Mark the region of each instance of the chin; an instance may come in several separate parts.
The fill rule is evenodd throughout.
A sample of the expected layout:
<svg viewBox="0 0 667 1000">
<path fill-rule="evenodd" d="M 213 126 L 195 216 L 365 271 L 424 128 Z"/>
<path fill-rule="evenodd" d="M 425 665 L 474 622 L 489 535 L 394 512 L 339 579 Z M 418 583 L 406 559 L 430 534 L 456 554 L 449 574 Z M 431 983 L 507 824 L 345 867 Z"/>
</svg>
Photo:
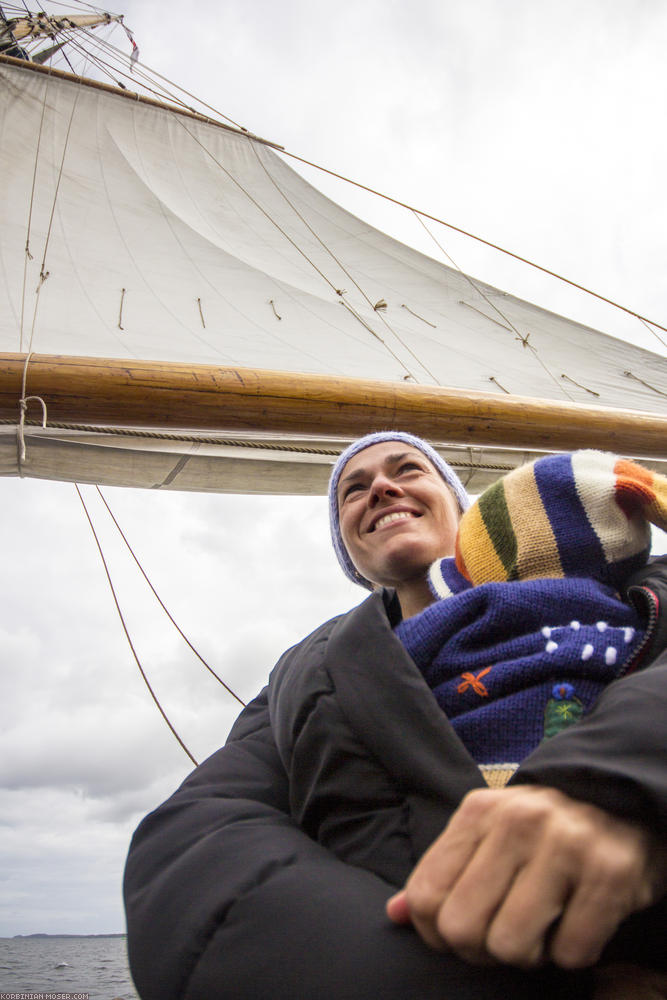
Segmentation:
<svg viewBox="0 0 667 1000">
<path fill-rule="evenodd" d="M 373 586 L 384 586 L 394 588 L 398 588 L 403 585 L 425 580 L 430 566 L 434 560 L 427 561 L 429 562 L 416 564 L 413 562 L 409 563 L 399 562 L 385 567 L 383 572 L 374 574 L 376 580 L 381 579 Z M 373 577 L 366 578 L 373 580 Z"/>
</svg>

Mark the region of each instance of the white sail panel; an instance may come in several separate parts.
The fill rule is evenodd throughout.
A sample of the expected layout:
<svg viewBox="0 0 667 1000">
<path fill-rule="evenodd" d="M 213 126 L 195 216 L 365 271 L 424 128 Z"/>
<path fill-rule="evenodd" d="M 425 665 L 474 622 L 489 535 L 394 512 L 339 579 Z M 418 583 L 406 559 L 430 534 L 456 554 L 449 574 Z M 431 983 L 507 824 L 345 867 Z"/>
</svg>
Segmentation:
<svg viewBox="0 0 667 1000">
<path fill-rule="evenodd" d="M 460 389 L 515 394 L 667 413 L 667 359 L 545 311 L 461 274 L 397 242 L 337 206 L 290 168 L 272 148 L 243 134 L 106 90 L 5 63 L 0 65 L 0 333 L 1 350 L 232 365 L 444 385 Z"/>
</svg>

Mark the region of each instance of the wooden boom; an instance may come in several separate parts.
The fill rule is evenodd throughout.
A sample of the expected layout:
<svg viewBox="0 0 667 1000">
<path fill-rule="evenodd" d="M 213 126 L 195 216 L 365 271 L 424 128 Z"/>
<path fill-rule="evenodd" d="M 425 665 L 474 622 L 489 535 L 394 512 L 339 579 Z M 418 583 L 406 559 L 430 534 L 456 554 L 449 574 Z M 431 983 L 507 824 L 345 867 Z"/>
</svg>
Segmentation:
<svg viewBox="0 0 667 1000">
<path fill-rule="evenodd" d="M 49 423 L 69 423 L 148 428 L 258 432 L 350 438 L 376 429 L 404 429 L 438 442 L 525 448 L 537 450 L 569 450 L 585 447 L 599 448 L 639 458 L 667 458 L 667 416 L 635 411 L 623 411 L 505 395 L 496 395 L 430 386 L 208 365 L 39 355 L 29 356 L 25 396 L 40 396 L 47 406 Z M 18 421 L 25 354 L 0 354 L 0 418 Z M 30 402 L 28 414 L 32 422 L 42 415 L 40 405 Z"/>
</svg>

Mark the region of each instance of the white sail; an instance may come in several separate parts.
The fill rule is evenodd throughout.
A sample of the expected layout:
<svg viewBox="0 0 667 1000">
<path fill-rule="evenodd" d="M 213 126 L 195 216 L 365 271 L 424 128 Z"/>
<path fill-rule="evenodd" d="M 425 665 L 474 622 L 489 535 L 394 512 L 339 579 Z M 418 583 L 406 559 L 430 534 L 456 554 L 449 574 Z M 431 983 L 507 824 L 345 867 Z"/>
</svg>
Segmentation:
<svg viewBox="0 0 667 1000">
<path fill-rule="evenodd" d="M 518 299 L 445 266 L 374 229 L 329 200 L 289 167 L 270 145 L 240 132 L 116 91 L 4 61 L 0 67 L 0 253 L 0 350 L 15 352 L 231 365 L 407 382 L 667 413 L 667 360 Z M 261 454 L 215 436 L 175 435 L 177 440 L 112 437 L 97 430 L 52 428 L 27 428 L 21 474 L 125 484 L 223 490 L 318 491 L 324 485 L 332 444 L 326 441 L 295 456 L 275 441 Z M 0 472 L 19 472 L 14 427 L 2 433 Z M 478 452 L 469 465 L 496 470 L 526 457 Z M 39 393 L 28 368 L 27 393 Z"/>
</svg>

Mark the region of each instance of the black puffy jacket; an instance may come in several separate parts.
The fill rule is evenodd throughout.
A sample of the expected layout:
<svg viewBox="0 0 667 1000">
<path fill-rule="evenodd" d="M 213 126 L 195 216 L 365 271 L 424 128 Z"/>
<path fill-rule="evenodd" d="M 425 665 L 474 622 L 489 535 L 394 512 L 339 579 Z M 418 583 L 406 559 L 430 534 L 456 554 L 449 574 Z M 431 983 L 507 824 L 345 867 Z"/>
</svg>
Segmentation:
<svg viewBox="0 0 667 1000">
<path fill-rule="evenodd" d="M 467 791 L 484 785 L 480 772 L 437 705 L 424 680 L 392 630 L 399 609 L 392 595 L 377 593 L 350 612 L 326 624 L 281 657 L 265 689 L 240 715 L 225 746 L 197 768 L 168 801 L 145 819 L 134 836 L 126 869 L 125 892 L 131 969 L 143 1000 L 405 1000 L 490 1000 L 494 998 L 584 998 L 590 995 L 590 975 L 547 968 L 531 974 L 508 968 L 480 968 L 427 948 L 410 928 L 393 927 L 384 915 L 384 901 L 403 883 L 420 856 L 441 831 Z M 512 781 L 548 785 L 667 835 L 667 655 L 663 654 L 649 666 L 609 685 L 590 716 L 543 744 L 522 764 Z M 659 965 L 663 957 L 666 907 L 662 904 L 628 919 L 608 950 L 608 957 Z M 643 665 L 666 644 L 667 619 L 657 612 L 667 606 L 667 564 L 655 563 L 634 579 L 631 595 L 651 620 Z"/>
</svg>

